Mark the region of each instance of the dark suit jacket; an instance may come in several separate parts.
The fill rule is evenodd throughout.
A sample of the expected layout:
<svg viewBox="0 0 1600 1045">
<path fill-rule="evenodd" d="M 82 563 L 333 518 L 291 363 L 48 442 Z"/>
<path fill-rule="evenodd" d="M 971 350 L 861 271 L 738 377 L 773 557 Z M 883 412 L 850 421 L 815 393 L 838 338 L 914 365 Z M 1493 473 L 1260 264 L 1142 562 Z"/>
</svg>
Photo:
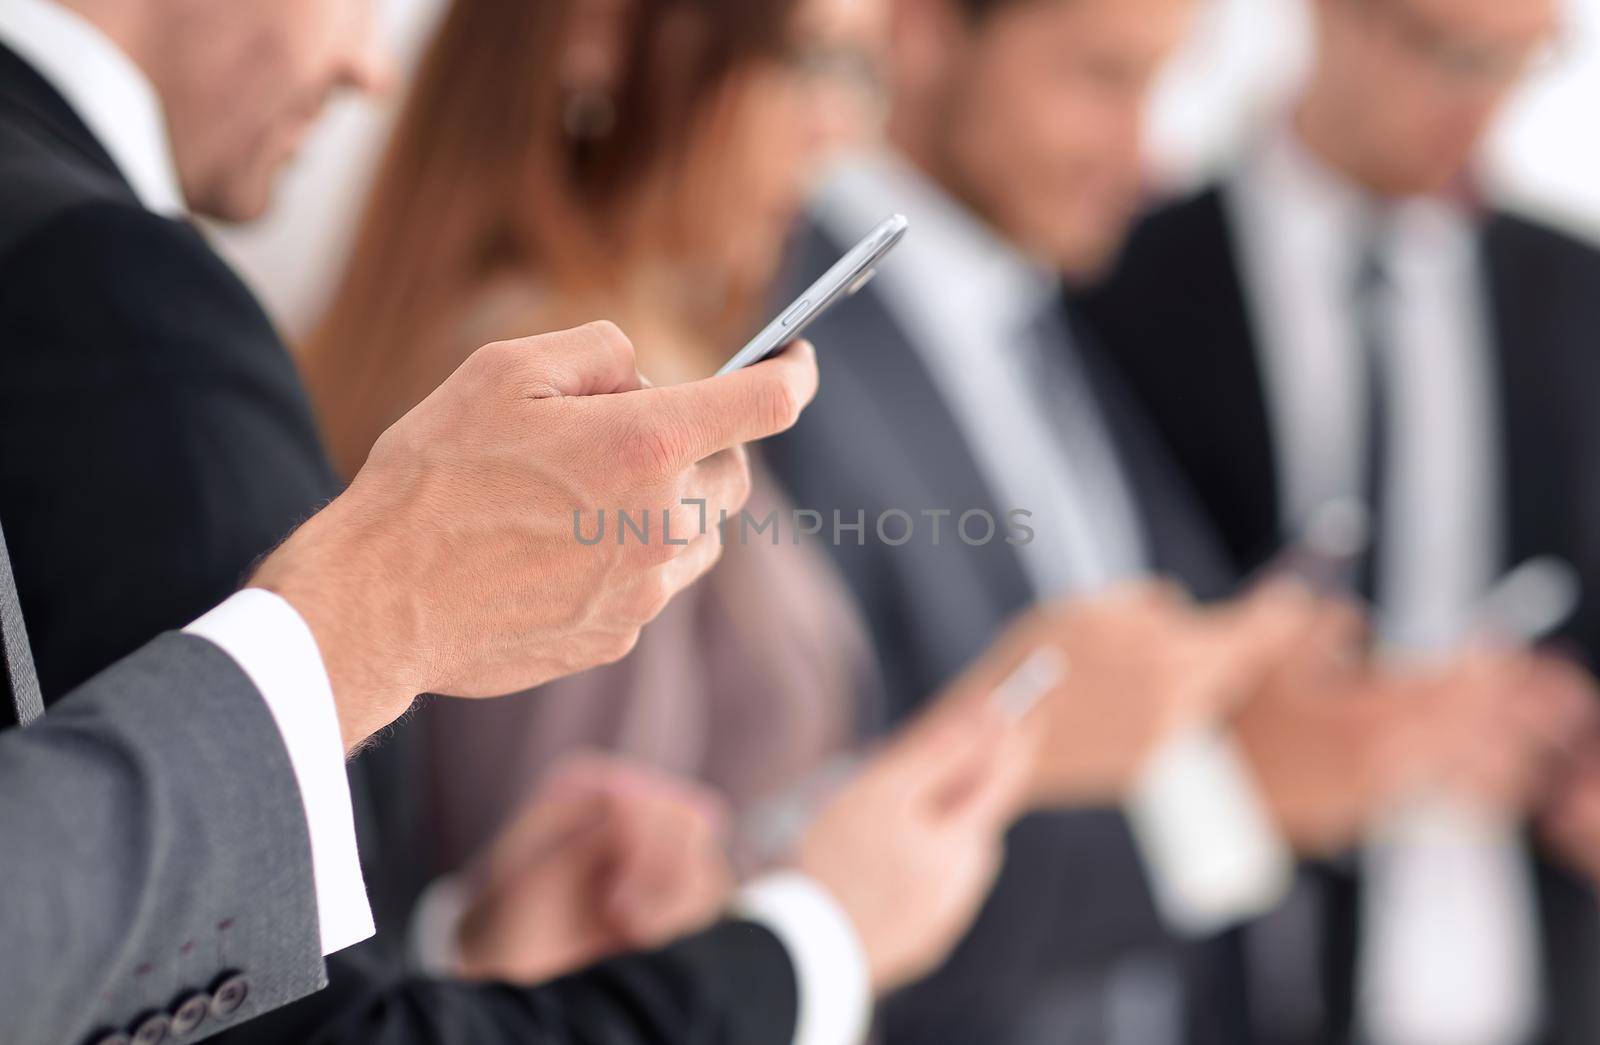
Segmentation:
<svg viewBox="0 0 1600 1045">
<path fill-rule="evenodd" d="M 821 512 L 829 529 L 836 510 L 848 525 L 864 509 L 869 535 L 860 545 L 851 534 L 831 550 L 872 631 L 892 719 L 905 718 L 989 646 L 1010 619 L 1038 599 L 1013 547 L 1000 540 L 974 548 L 946 534 L 935 548 L 923 520 L 922 535 L 900 547 L 887 546 L 872 535 L 873 522 L 884 509 L 900 509 L 917 518 L 923 509 L 986 510 L 999 520 L 1015 505 L 999 505 L 955 420 L 913 346 L 871 285 L 838 305 L 808 332 L 818 346 L 823 375 L 819 394 L 795 429 L 764 445 L 766 458 L 799 507 Z M 1113 810 L 1030 816 L 1011 833 L 1002 878 L 973 929 L 941 972 L 884 1005 L 884 1025 L 891 1045 L 917 1042 L 998 1045 L 1031 1040 L 1071 984 L 1093 979 L 1115 960 L 1150 950 L 1170 957 L 1173 944 L 1157 916 L 1125 821 Z M 1214 593 L 1226 574 L 1193 505 L 1158 443 L 1089 345 L 1078 346 L 1142 513 L 1148 537 L 1163 569 Z M 844 247 L 814 228 L 800 242 L 793 269 L 801 281 L 812 279 L 838 257 Z"/>
<path fill-rule="evenodd" d="M 185 624 L 235 590 L 256 559 L 338 491 L 292 362 L 256 301 L 194 228 L 145 212 L 98 143 L 58 95 L 15 55 L 0 47 L 0 447 L 0 502 L 47 701 L 168 629 Z M 400 980 L 379 947 L 329 961 L 331 988 L 235 1033 L 243 1040 L 354 1042 L 788 1042 L 794 1030 L 796 1000 L 792 966 L 776 937 L 751 924 L 729 923 L 654 955 L 630 957 L 534 990 Z M 368 862 L 382 920 L 383 863 Z M 297 909 L 274 912 L 292 921 L 305 915 Z M 368 857 L 382 839 L 363 837 Z M 380 938 L 404 929 L 380 923 Z"/>
<path fill-rule="evenodd" d="M 1241 573 L 1269 558 L 1285 532 L 1257 333 L 1252 327 L 1236 242 L 1219 189 L 1157 208 L 1136 230 L 1114 275 L 1078 304 L 1206 505 Z M 1492 338 L 1499 371 L 1506 566 L 1546 553 L 1572 561 L 1586 581 L 1582 607 L 1565 636 L 1590 658 L 1600 651 L 1600 524 L 1595 405 L 1600 386 L 1600 251 L 1547 227 L 1509 214 L 1491 211 L 1479 225 Z M 1593 903 L 1575 884 L 1547 868 L 1542 872 L 1550 1004 L 1559 1041 L 1593 1041 L 1600 1035 L 1593 985 L 1600 973 Z"/>
</svg>

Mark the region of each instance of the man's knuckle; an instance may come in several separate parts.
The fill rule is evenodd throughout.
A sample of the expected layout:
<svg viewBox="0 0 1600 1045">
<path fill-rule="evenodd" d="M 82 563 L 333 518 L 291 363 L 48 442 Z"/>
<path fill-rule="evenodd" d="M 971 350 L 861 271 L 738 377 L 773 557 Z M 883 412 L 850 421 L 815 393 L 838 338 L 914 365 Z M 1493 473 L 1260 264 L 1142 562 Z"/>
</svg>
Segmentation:
<svg viewBox="0 0 1600 1045">
<path fill-rule="evenodd" d="M 764 430 L 773 431 L 785 429 L 793 425 L 798 418 L 800 411 L 800 399 L 789 382 L 774 382 L 763 386 L 757 395 L 756 412 L 760 423 Z"/>
<path fill-rule="evenodd" d="M 633 348 L 631 341 L 618 325 L 607 319 L 598 319 L 590 322 L 580 329 L 583 333 L 594 340 L 599 346 L 614 350 L 632 352 Z"/>
<path fill-rule="evenodd" d="M 661 571 L 654 571 L 646 576 L 633 595 L 630 618 L 633 623 L 644 624 L 654 620 L 665 610 L 672 596 L 670 587 Z"/>
<path fill-rule="evenodd" d="M 528 354 L 522 341 L 504 340 L 485 344 L 472 357 L 482 369 L 491 374 L 502 374 L 511 372 L 526 361 Z"/>
<path fill-rule="evenodd" d="M 627 441 L 627 451 L 631 460 L 646 476 L 665 479 L 682 470 L 685 451 L 685 440 L 680 430 L 674 425 L 642 420 L 634 425 Z"/>
<path fill-rule="evenodd" d="M 604 645 L 603 663 L 616 663 L 629 655 L 637 645 L 641 634 L 641 629 L 637 627 L 631 627 L 612 634 Z"/>
</svg>

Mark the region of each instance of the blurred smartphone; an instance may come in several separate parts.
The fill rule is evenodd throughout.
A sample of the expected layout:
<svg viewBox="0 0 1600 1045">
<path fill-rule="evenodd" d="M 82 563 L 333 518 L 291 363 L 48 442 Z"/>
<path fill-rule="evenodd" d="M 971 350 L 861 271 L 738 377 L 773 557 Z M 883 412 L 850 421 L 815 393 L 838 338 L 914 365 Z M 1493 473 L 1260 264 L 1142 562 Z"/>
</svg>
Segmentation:
<svg viewBox="0 0 1600 1045">
<path fill-rule="evenodd" d="M 903 239 L 909 223 L 903 215 L 894 215 L 880 223 L 726 363 L 718 372 L 719 376 L 759 362 L 800 337 L 808 326 L 836 302 L 859 291 L 876 274 L 876 265 Z"/>
<path fill-rule="evenodd" d="M 1026 717 L 1046 697 L 1064 682 L 1068 673 L 1068 662 L 1064 653 L 1055 647 L 1042 647 L 1031 654 L 993 691 L 992 698 L 1008 721 L 1017 722 Z"/>
</svg>

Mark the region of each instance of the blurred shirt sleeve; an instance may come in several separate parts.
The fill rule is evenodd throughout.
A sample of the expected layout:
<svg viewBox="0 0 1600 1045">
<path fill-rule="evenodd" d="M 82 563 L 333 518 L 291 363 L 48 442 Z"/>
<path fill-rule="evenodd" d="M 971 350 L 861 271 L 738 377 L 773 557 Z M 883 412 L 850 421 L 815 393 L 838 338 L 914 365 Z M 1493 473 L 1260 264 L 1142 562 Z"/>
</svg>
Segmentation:
<svg viewBox="0 0 1600 1045">
<path fill-rule="evenodd" d="M 799 1004 L 794 1045 L 852 1045 L 865 1040 L 873 1006 L 867 961 L 852 923 L 824 887 L 798 872 L 780 872 L 757 877 L 741 889 L 735 899 L 733 914 L 770 930 L 785 947 L 794 970 Z M 424 893 L 412 917 L 409 951 L 413 966 L 427 975 L 448 976 L 457 974 L 460 958 L 455 936 L 468 899 L 458 879 L 448 875 L 435 881 Z"/>
<path fill-rule="evenodd" d="M 794 967 L 800 1005 L 794 1045 L 853 1045 L 866 1039 L 872 1008 L 872 992 L 866 954 L 848 916 L 824 887 L 801 873 L 781 872 L 758 877 L 741 889 L 734 908 L 737 914 L 770 930 L 785 945 Z"/>
<path fill-rule="evenodd" d="M 1164 743 L 1152 756 L 1127 801 L 1126 812 L 1145 863 L 1158 909 L 1172 930 L 1189 935 L 1205 935 L 1266 913 L 1284 899 L 1292 883 L 1293 855 L 1276 830 L 1231 739 L 1219 729 L 1204 727 L 1181 732 Z"/>
</svg>

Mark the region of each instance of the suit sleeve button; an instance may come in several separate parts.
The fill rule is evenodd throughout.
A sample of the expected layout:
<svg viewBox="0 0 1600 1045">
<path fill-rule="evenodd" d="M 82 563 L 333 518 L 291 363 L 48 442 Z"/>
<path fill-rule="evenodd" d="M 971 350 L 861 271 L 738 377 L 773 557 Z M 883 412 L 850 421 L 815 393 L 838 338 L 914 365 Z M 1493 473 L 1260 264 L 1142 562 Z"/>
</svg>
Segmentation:
<svg viewBox="0 0 1600 1045">
<path fill-rule="evenodd" d="M 171 1021 L 163 1013 L 153 1013 L 139 1022 L 132 1033 L 132 1045 L 159 1045 L 167 1039 Z"/>
<path fill-rule="evenodd" d="M 210 1011 L 211 997 L 204 992 L 194 992 L 184 997 L 174 1008 L 171 1015 L 171 1030 L 174 1035 L 181 1036 L 191 1033 L 204 1021 Z"/>
<path fill-rule="evenodd" d="M 211 1014 L 219 1018 L 227 1017 L 240 1008 L 248 996 L 250 989 L 250 982 L 244 974 L 239 972 L 233 972 L 226 974 L 213 986 L 210 1007 Z"/>
</svg>

